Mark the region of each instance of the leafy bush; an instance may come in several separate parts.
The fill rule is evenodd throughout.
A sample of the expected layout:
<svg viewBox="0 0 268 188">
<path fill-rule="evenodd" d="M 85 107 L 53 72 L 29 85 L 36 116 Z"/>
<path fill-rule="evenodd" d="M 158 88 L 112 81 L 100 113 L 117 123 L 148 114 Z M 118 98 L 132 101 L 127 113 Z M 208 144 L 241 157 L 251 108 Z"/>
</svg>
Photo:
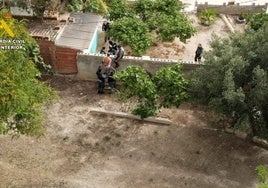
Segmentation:
<svg viewBox="0 0 268 188">
<path fill-rule="evenodd" d="M 36 63 L 42 62 L 35 40 L 29 36 L 23 21 L 19 21 L 12 18 L 6 19 L 1 16 L 5 15 L 5 10 L 0 11 L 0 19 L 4 19 L 11 28 L 12 31 L 16 31 L 14 34 L 17 39 L 24 39 L 25 43 L 20 44 L 26 49 L 24 50 L 2 50 L 0 53 L 0 127 L 0 134 L 9 134 L 16 135 L 23 134 L 37 136 L 41 136 L 44 132 L 44 128 L 42 125 L 42 119 L 41 107 L 51 99 L 55 94 L 51 88 L 37 79 L 37 75 L 40 75 L 40 71 L 37 68 Z M 0 34 L 0 39 L 13 40 L 5 31 Z"/>
<path fill-rule="evenodd" d="M 198 12 L 198 17 L 203 25 L 209 26 L 214 23 L 216 16 L 216 11 L 213 9 L 206 9 L 204 10 L 199 13 Z"/>
<path fill-rule="evenodd" d="M 264 24 L 268 22 L 268 14 L 266 13 L 258 13 L 260 14 L 256 14 L 250 17 L 249 18 L 249 23 L 250 27 L 256 31 L 257 30 L 263 26 Z"/>
<path fill-rule="evenodd" d="M 122 22 L 122 20 L 129 20 L 128 24 L 122 29 L 120 29 L 121 36 L 124 40 L 118 37 L 116 32 L 111 32 L 111 37 L 118 40 L 118 42 L 122 42 L 125 43 L 131 47 L 135 54 L 140 55 L 153 44 L 152 40 L 173 41 L 177 36 L 182 42 L 186 42 L 186 39 L 188 39 L 195 34 L 196 30 L 192 25 L 192 21 L 187 18 L 180 10 L 184 7 L 180 0 L 157 0 L 153 1 L 149 0 L 137 0 L 132 4 L 126 3 L 126 0 L 108 0 L 109 8 L 109 13 L 106 17 L 114 22 L 111 25 L 112 30 L 117 30 L 116 26 L 122 24 L 116 22 Z M 131 38 L 131 40 L 126 40 L 127 36 Z"/>
<path fill-rule="evenodd" d="M 80 0 L 72 0 L 67 4 L 68 11 L 73 12 L 83 12 L 87 13 L 88 12 L 100 14 L 107 14 L 108 10 L 107 11 L 107 7 L 104 1 L 102 0 L 84 0 L 86 1 Z"/>
<path fill-rule="evenodd" d="M 116 74 L 116 78 L 120 81 L 121 85 L 119 95 L 121 99 L 126 100 L 131 98 L 135 98 L 137 102 L 137 105 L 132 112 L 133 114 L 138 115 L 143 118 L 156 115 L 160 107 L 170 108 L 168 107 L 174 106 L 178 107 L 184 99 L 185 100 L 188 96 L 187 91 L 188 82 L 182 75 L 181 64 L 176 64 L 174 65 L 165 66 L 160 69 L 152 76 L 147 73 L 142 67 L 138 66 L 128 66 L 125 70 L 121 71 Z"/>
<path fill-rule="evenodd" d="M 267 169 L 264 165 L 260 165 L 256 167 L 257 175 L 258 173 L 258 178 L 260 183 L 258 184 L 257 188 L 268 188 L 268 167 Z"/>
<path fill-rule="evenodd" d="M 117 20 L 111 24 L 111 29 L 108 33 L 113 36 L 113 39 L 119 41 L 124 45 L 129 45 L 133 51 L 135 55 L 139 55 L 138 56 L 142 54 L 151 46 L 153 42 L 153 38 L 149 32 L 149 29 L 147 25 L 140 20 L 136 18 L 126 18 L 126 17 Z"/>
</svg>

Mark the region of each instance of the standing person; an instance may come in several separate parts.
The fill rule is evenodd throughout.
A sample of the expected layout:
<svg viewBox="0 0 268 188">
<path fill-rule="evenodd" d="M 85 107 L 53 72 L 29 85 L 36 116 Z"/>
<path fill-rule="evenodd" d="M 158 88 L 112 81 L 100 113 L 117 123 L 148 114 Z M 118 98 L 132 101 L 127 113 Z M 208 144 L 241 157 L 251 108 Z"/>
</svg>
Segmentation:
<svg viewBox="0 0 268 188">
<path fill-rule="evenodd" d="M 102 25 L 102 31 L 106 32 L 105 33 L 105 42 L 106 44 L 107 40 L 110 40 L 110 38 L 107 32 L 110 30 L 110 23 L 106 20 L 105 20 Z"/>
<path fill-rule="evenodd" d="M 120 63 L 123 57 L 125 52 L 124 53 L 124 48 L 120 45 L 118 45 L 118 49 L 115 56 L 114 60 L 115 66 L 115 68 L 117 68 L 121 65 L 118 63 Z"/>
<path fill-rule="evenodd" d="M 198 44 L 198 46 L 195 53 L 195 62 L 200 61 L 201 61 L 201 57 L 203 52 L 203 48 L 201 44 Z"/>
</svg>

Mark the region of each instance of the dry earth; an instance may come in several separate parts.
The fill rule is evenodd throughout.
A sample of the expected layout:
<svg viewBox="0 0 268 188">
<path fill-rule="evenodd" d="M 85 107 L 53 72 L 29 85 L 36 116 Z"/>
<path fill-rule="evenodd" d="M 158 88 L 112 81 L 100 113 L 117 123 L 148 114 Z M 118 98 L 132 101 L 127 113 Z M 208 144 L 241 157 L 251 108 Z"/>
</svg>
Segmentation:
<svg viewBox="0 0 268 188">
<path fill-rule="evenodd" d="M 209 27 L 201 25 L 198 19 L 195 14 L 188 14 L 189 19 L 193 20 L 193 25 L 197 28 L 197 33 L 192 37 L 185 42 L 187 43 L 182 43 L 178 38 L 171 42 L 158 43 L 157 45 L 150 48 L 147 53 L 150 57 L 159 58 L 165 58 L 181 60 L 186 61 L 194 61 L 195 51 L 199 43 L 201 43 L 205 51 L 210 51 L 210 42 L 213 34 L 214 34 L 220 37 L 227 37 L 231 34 L 229 29 L 220 17 L 217 18 L 214 24 Z M 229 19 L 236 32 L 241 32 L 245 29 L 245 24 L 236 24 L 235 17 L 230 16 Z"/>
<path fill-rule="evenodd" d="M 219 127 L 222 127 L 222 118 L 203 107 L 184 104 L 178 109 L 163 109 L 159 116 L 171 119 L 173 124 L 168 126 L 105 115 L 98 115 L 90 112 L 90 108 L 94 107 L 114 111 L 128 112 L 132 104 L 122 104 L 116 100 L 115 96 L 107 94 L 101 95 L 96 94 L 96 83 L 87 81 L 79 81 L 66 76 L 47 78 L 47 82 L 58 91 L 60 97 L 59 101 L 55 101 L 44 110 L 47 120 L 45 125 L 47 130 L 45 137 L 38 139 L 23 136 L 13 140 L 8 135 L 0 136 L 0 188 L 130 188 L 197 188 L 251 188 L 256 187 L 257 179 L 255 167 L 260 164 L 268 164 L 268 151 L 252 144 L 251 142 L 242 140 L 232 135 L 223 132 Z"/>
<path fill-rule="evenodd" d="M 56 187 L 77 188 L 106 188 L 167 187 L 238 188 L 255 187 L 257 180 L 254 168 L 260 164 L 268 164 L 268 151 L 258 147 L 249 142 L 242 140 L 215 128 L 223 125 L 221 119 L 214 114 L 204 108 L 184 104 L 178 109 L 163 110 L 159 116 L 171 119 L 173 124 L 169 126 L 162 125 L 104 115 L 90 114 L 90 108 L 94 107 L 114 111 L 128 112 L 130 104 L 120 104 L 113 95 L 106 94 L 102 95 L 96 95 L 96 84 L 91 82 L 74 80 L 67 77 L 55 77 L 47 80 L 55 89 L 59 91 L 60 99 L 44 110 L 48 118 L 46 124 L 47 132 L 44 138 L 38 139 L 22 136 L 17 139 L 11 140 L 9 136 L 0 136 L 0 188 L 11 187 L 17 188 L 40 187 L 52 188 Z"/>
</svg>

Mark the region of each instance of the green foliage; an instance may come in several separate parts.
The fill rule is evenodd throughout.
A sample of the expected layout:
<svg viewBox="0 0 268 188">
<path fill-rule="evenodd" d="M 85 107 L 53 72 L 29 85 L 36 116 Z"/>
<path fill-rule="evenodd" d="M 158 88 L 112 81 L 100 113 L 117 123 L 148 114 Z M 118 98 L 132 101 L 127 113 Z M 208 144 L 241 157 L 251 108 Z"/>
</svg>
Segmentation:
<svg viewBox="0 0 268 188">
<path fill-rule="evenodd" d="M 69 4 L 68 2 L 67 9 L 68 7 L 68 11 L 73 12 L 80 12 L 81 10 L 82 5 L 83 1 L 84 0 L 71 0 Z"/>
<path fill-rule="evenodd" d="M 17 6 L 28 11 L 30 10 L 28 9 L 32 9 L 34 13 L 34 15 L 40 18 L 42 18 L 46 10 L 53 11 L 58 11 L 60 6 L 61 1 L 59 0 L 31 0 L 27 1 L 23 0 L 13 0 L 11 1 L 6 1 L 5 3 L 10 9 L 10 6 Z"/>
<path fill-rule="evenodd" d="M 187 89 L 188 87 L 188 81 L 183 77 L 182 70 L 182 65 L 180 64 L 173 64 L 175 65 L 165 66 L 158 70 L 153 77 L 152 80 L 156 87 L 156 90 L 159 96 L 160 101 L 160 107 L 163 107 L 168 108 L 172 106 L 180 107 L 179 106 L 182 101 L 186 100 L 188 97 Z"/>
<path fill-rule="evenodd" d="M 126 0 L 110 0 L 109 5 L 108 13 L 107 18 L 111 20 L 115 20 L 120 19 L 126 17 L 132 17 L 132 11 L 128 5 Z"/>
<path fill-rule="evenodd" d="M 39 68 L 43 70 L 47 73 L 51 75 L 55 73 L 54 72 L 51 66 L 51 65 L 45 63 L 42 57 L 41 56 L 40 52 L 40 48 L 39 46 L 34 39 L 30 38 L 29 38 L 25 44 L 24 47 L 28 56 L 37 66 Z M 40 77 L 42 73 L 38 72 L 38 75 L 35 76 Z"/>
<path fill-rule="evenodd" d="M 84 3 L 84 7 L 82 8 L 82 12 L 90 12 L 94 13 L 103 14 L 103 15 L 107 14 L 108 10 L 107 6 L 104 2 L 103 0 L 88 0 Z"/>
<path fill-rule="evenodd" d="M 199 13 L 198 12 L 198 17 L 203 25 L 209 26 L 214 23 L 216 17 L 216 13 L 214 9 L 206 9 L 204 10 Z"/>
<path fill-rule="evenodd" d="M 58 11 L 58 10 L 60 6 L 60 0 L 31 0 L 31 4 L 30 2 L 31 7 L 33 10 L 35 15 L 38 17 L 42 18 L 44 15 L 44 13 L 46 10 L 51 11 Z"/>
<path fill-rule="evenodd" d="M 260 182 L 257 187 L 260 188 L 268 188 L 268 168 L 267 168 L 263 165 L 259 165 L 256 167 L 256 171 L 258 175 L 259 182 Z"/>
<path fill-rule="evenodd" d="M 181 1 L 175 0 L 160 0 L 152 1 L 148 0 L 142 1 L 144 0 L 139 0 L 135 2 L 134 8 L 138 17 L 142 19 L 148 25 L 151 30 L 155 30 L 158 35 L 158 39 L 162 41 L 173 41 L 178 36 L 182 42 L 186 42 L 186 39 L 188 39 L 195 34 L 196 30 L 192 25 L 192 22 L 183 14 L 179 11 L 184 7 Z"/>
<path fill-rule="evenodd" d="M 73 12 L 95 13 L 100 14 L 107 14 L 108 10 L 107 11 L 107 7 L 104 1 L 102 0 L 84 0 L 86 1 L 80 0 L 72 0 L 67 4 L 68 11 Z"/>
<path fill-rule="evenodd" d="M 153 41 L 153 37 L 150 35 L 148 26 L 137 18 L 128 18 L 124 17 L 126 18 L 119 19 L 112 23 L 111 28 L 110 32 L 109 30 L 110 35 L 112 35 L 114 40 L 121 41 L 121 42 L 124 46 L 125 45 L 129 44 L 133 51 L 135 55 L 139 55 L 143 54 L 146 50 L 148 48 L 152 45 Z"/>
<path fill-rule="evenodd" d="M 157 19 L 157 24 L 156 31 L 158 35 L 158 39 L 159 39 L 162 41 L 173 41 L 177 36 L 182 42 L 186 42 L 187 39 L 191 38 L 191 36 L 193 36 L 196 30 L 195 29 L 192 25 L 192 21 L 188 21 L 187 17 L 184 15 L 174 15 L 176 16 L 168 15 L 163 15 Z"/>
<path fill-rule="evenodd" d="M 107 12 L 107 7 L 103 0 L 65 0 L 67 5 L 67 10 L 71 12 L 91 12 L 101 14 L 106 14 Z M 60 6 L 63 1 L 57 0 L 31 0 L 31 3 L 25 2 L 25 0 L 15 0 L 11 2 L 24 9 L 32 8 L 34 12 L 34 14 L 38 17 L 43 17 L 43 15 L 46 10 L 51 11 L 59 11 L 61 6 Z"/>
<path fill-rule="evenodd" d="M 15 34 L 16 39 L 24 40 L 25 42 L 23 46 L 26 50 L 1 50 L 0 53 L 0 126 L 0 134 L 10 134 L 15 135 L 22 134 L 39 136 L 43 134 L 44 129 L 41 123 L 43 118 L 42 118 L 40 110 L 44 102 L 47 103 L 55 93 L 46 84 L 39 81 L 36 76 L 40 74 L 33 60 L 39 61 L 38 56 L 35 52 L 30 51 L 29 45 L 35 41 L 28 34 L 23 22 L 11 18 L 5 20 Z M 14 40 L 5 32 L 1 32 L 0 38 L 6 40 Z M 2 10 L 0 14 L 0 19 L 5 19 L 1 16 L 4 14 Z"/>
<path fill-rule="evenodd" d="M 139 18 L 144 22 L 148 22 L 148 21 L 150 18 L 152 14 L 154 14 L 153 10 L 152 1 L 150 0 L 137 0 L 134 5 L 133 7 Z"/>
<path fill-rule="evenodd" d="M 168 41 L 173 41 L 177 37 L 179 37 L 181 41 L 185 42 L 187 38 L 188 39 L 195 34 L 196 30 L 192 25 L 192 22 L 180 11 L 183 7 L 181 1 L 177 0 L 157 0 L 153 1 L 149 0 L 138 0 L 131 4 L 127 4 L 125 0 L 124 1 L 118 0 L 110 0 L 108 4 L 109 6 L 109 14 L 108 18 L 114 21 L 111 26 L 115 31 L 117 25 L 121 24 L 116 22 L 128 21 L 132 21 L 132 24 L 138 28 L 133 30 L 134 26 L 126 25 L 125 30 L 119 29 L 122 33 L 124 39 L 128 37 L 133 38 L 127 41 L 128 45 L 140 48 L 140 46 L 144 46 L 145 50 L 141 50 L 141 54 L 154 43 L 151 42 L 152 35 L 155 40 Z M 140 27 L 145 27 L 146 33 L 141 35 L 140 36 L 140 31 L 144 30 Z M 111 33 L 112 37 L 117 39 L 116 32 Z M 137 53 L 135 48 L 133 50 L 135 54 L 140 54 L 140 52 Z M 124 42 L 125 44 L 126 40 L 123 41 L 119 40 L 119 42 Z M 153 33 L 157 33 L 156 37 Z M 144 35 L 146 40 L 142 42 L 144 39 Z M 137 20 L 139 22 L 136 24 Z M 147 33 L 147 28 L 149 29 Z M 149 35 L 150 32 L 151 38 Z M 130 29 L 127 27 L 131 27 Z"/>
<path fill-rule="evenodd" d="M 118 72 L 115 76 L 116 79 L 120 80 L 121 85 L 120 86 L 120 90 L 119 95 L 122 100 L 126 100 L 130 98 L 137 97 L 138 104 L 133 111 L 133 114 L 142 116 L 140 117 L 142 118 L 146 118 L 146 117 L 155 115 L 158 107 L 157 108 L 156 102 L 157 96 L 155 88 L 155 86 L 150 78 L 150 77 L 146 71 L 139 66 L 129 66 L 123 71 Z"/>
<path fill-rule="evenodd" d="M 211 43 L 212 50 L 206 53 L 205 54 L 206 61 L 204 66 L 194 72 L 191 77 L 191 82 L 192 90 L 195 91 L 193 97 L 201 99 L 202 101 L 220 111 L 233 118 L 235 124 L 234 126 L 238 128 L 243 127 L 247 130 L 249 125 L 253 134 L 264 138 L 268 138 L 268 80 L 267 72 L 268 68 L 267 62 L 268 58 L 267 50 L 268 52 L 268 25 L 263 25 L 263 27 L 256 31 L 252 30 L 248 30 L 243 34 L 237 34 L 228 39 L 220 39 L 216 37 L 214 39 Z"/>
<path fill-rule="evenodd" d="M 158 70 L 155 75 L 151 76 L 142 68 L 139 66 L 129 66 L 124 70 L 117 73 L 116 77 L 121 83 L 119 95 L 121 99 L 126 100 L 131 98 L 135 98 L 137 102 L 137 105 L 132 112 L 133 114 L 141 116 L 143 118 L 156 115 L 159 108 L 164 107 L 179 106 L 181 102 L 187 98 L 187 94 L 186 91 L 188 83 L 182 75 L 181 70 L 181 65 L 179 64 L 170 66 L 166 66 Z"/>
<path fill-rule="evenodd" d="M 252 29 L 256 31 L 257 30 L 263 26 L 264 24 L 268 22 L 268 14 L 266 13 L 258 13 L 260 14 L 256 14 L 250 17 L 249 20 L 249 24 Z"/>
</svg>

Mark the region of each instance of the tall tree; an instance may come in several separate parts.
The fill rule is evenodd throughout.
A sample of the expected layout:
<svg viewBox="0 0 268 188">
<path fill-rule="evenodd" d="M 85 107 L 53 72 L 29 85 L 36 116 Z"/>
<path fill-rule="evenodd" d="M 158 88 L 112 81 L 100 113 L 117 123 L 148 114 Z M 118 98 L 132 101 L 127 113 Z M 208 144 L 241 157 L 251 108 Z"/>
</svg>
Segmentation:
<svg viewBox="0 0 268 188">
<path fill-rule="evenodd" d="M 191 80 L 192 88 L 196 92 L 195 96 L 221 111 L 227 115 L 233 118 L 235 127 L 249 131 L 256 135 L 263 137 L 268 138 L 268 63 L 268 23 L 266 22 L 257 30 L 249 29 L 243 34 L 238 34 L 227 39 L 220 39 L 216 37 L 211 43 L 212 50 L 205 54 L 205 65 L 200 69 L 194 72 Z"/>
<path fill-rule="evenodd" d="M 0 13 L 0 19 L 4 21 L 9 28 L 14 34 L 13 38 L 9 33 L 4 30 L 0 34 L 0 38 L 2 39 L 1 46 L 8 47 L 5 49 L 0 51 L 0 134 L 22 134 L 39 136 L 44 133 L 44 129 L 42 125 L 42 120 L 41 109 L 42 105 L 54 96 L 54 93 L 50 87 L 38 80 L 40 73 L 36 66 L 35 62 L 40 61 L 37 54 L 33 50 L 38 46 L 35 41 L 28 34 L 23 21 L 16 21 L 18 20 L 5 16 L 9 13 L 3 9 Z M 14 50 L 9 49 L 8 46 L 20 46 L 21 48 Z"/>
</svg>

